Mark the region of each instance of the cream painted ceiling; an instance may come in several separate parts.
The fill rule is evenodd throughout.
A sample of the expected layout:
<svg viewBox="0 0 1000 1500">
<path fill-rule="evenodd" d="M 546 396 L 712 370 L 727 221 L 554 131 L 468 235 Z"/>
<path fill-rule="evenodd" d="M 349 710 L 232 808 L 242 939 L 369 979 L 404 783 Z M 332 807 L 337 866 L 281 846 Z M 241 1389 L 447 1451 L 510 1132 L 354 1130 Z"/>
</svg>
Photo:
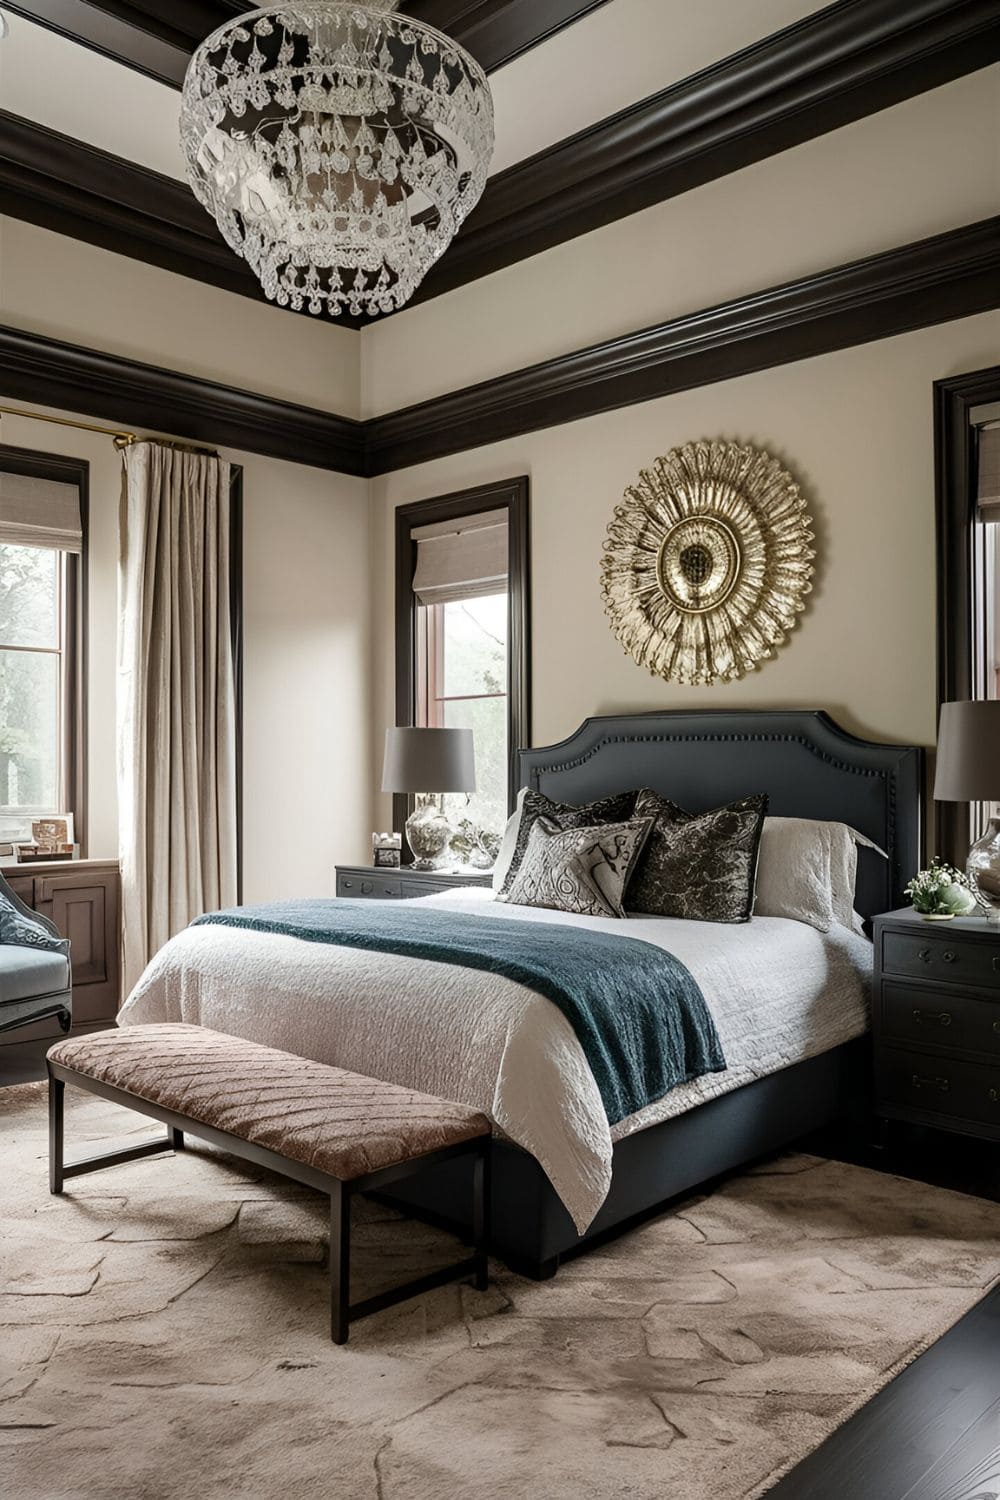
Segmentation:
<svg viewBox="0 0 1000 1500">
<path fill-rule="evenodd" d="M 492 75 L 498 141 L 492 171 L 502 170 L 825 7 L 816 0 L 612 0 Z M 177 135 L 178 91 L 42 27 L 10 14 L 10 34 L 0 47 L 0 107 L 106 151 L 178 179 L 185 175 Z"/>
</svg>

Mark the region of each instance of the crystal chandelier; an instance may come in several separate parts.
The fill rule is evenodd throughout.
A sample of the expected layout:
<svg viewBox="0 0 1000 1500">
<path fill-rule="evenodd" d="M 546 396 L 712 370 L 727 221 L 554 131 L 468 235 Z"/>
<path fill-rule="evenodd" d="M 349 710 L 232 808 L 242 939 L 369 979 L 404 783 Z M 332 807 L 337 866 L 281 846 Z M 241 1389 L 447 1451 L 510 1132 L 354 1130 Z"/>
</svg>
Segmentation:
<svg viewBox="0 0 1000 1500">
<path fill-rule="evenodd" d="M 388 313 L 403 306 L 448 246 L 483 192 L 493 147 L 493 103 L 485 74 L 472 57 L 439 30 L 395 13 L 395 0 L 302 0 L 251 11 L 219 28 L 195 52 L 184 83 L 180 134 L 193 191 L 215 219 L 227 243 L 251 265 L 269 299 L 293 309 L 337 316 Z"/>
</svg>

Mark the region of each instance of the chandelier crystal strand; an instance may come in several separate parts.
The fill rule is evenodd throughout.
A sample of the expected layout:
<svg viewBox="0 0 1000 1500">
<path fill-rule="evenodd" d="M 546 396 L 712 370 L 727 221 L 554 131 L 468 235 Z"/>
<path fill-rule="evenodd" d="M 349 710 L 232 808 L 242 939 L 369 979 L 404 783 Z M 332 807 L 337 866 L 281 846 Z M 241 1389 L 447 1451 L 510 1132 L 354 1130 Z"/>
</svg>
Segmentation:
<svg viewBox="0 0 1000 1500">
<path fill-rule="evenodd" d="M 270 300 L 296 310 L 370 316 L 402 308 L 448 246 L 483 192 L 494 142 L 492 99 L 485 73 L 469 54 L 437 29 L 395 13 L 395 0 L 369 0 L 363 4 L 304 1 L 250 11 L 219 28 L 195 51 L 184 83 L 180 134 L 192 188 L 232 248 L 252 266 Z"/>
</svg>

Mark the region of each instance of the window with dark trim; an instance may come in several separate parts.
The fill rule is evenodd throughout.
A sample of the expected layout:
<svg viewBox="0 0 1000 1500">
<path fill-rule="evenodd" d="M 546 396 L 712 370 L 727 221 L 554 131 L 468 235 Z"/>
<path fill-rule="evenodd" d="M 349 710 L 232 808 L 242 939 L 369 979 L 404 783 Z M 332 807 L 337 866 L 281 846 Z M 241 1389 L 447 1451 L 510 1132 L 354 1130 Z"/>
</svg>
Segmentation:
<svg viewBox="0 0 1000 1500">
<path fill-rule="evenodd" d="M 89 466 L 83 461 L 0 445 L 0 474 L 30 482 L 16 488 L 23 501 L 16 508 L 22 524 L 37 503 L 39 536 L 34 535 L 32 525 L 8 526 L 0 538 L 0 853 L 8 851 L 13 842 L 31 841 L 31 822 L 48 815 L 72 813 L 74 840 L 85 855 L 87 846 L 86 704 L 86 624 L 88 485 Z M 62 545 L 58 527 L 47 537 L 50 518 L 45 512 L 45 482 L 75 492 L 74 518 L 78 515 L 78 536 Z M 30 481 L 39 481 L 37 502 L 33 499 Z"/>
<path fill-rule="evenodd" d="M 498 835 L 517 795 L 517 750 L 530 744 L 530 627 L 528 561 L 528 479 L 518 478 L 408 505 L 396 511 L 396 723 L 401 726 L 472 727 L 477 742 L 477 791 L 466 806 L 450 808 L 454 822 L 468 816 L 474 825 Z M 439 545 L 453 565 L 429 570 L 426 561 Z M 394 798 L 394 824 L 401 829 L 408 812 L 407 797 Z"/>
<path fill-rule="evenodd" d="M 981 483 L 986 434 L 1000 418 L 1000 365 L 935 383 L 935 433 L 937 490 L 938 598 L 938 702 L 1000 697 L 1000 640 L 996 631 L 1000 612 L 1000 519 L 1000 506 L 991 505 Z M 935 805 L 938 852 L 964 869 L 970 843 L 980 836 L 987 811 L 983 806 L 941 802 Z"/>
</svg>

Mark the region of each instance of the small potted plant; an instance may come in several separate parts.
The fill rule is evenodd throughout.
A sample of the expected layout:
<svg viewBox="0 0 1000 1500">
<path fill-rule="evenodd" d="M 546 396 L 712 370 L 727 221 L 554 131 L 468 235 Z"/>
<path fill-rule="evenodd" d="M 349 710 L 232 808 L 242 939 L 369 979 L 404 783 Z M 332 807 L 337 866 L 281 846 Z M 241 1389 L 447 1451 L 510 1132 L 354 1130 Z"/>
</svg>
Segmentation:
<svg viewBox="0 0 1000 1500">
<path fill-rule="evenodd" d="M 905 888 L 905 894 L 909 896 L 915 909 L 926 921 L 946 921 L 958 916 L 968 916 L 978 908 L 978 901 L 965 874 L 936 856 L 928 868 L 918 873 Z"/>
</svg>

